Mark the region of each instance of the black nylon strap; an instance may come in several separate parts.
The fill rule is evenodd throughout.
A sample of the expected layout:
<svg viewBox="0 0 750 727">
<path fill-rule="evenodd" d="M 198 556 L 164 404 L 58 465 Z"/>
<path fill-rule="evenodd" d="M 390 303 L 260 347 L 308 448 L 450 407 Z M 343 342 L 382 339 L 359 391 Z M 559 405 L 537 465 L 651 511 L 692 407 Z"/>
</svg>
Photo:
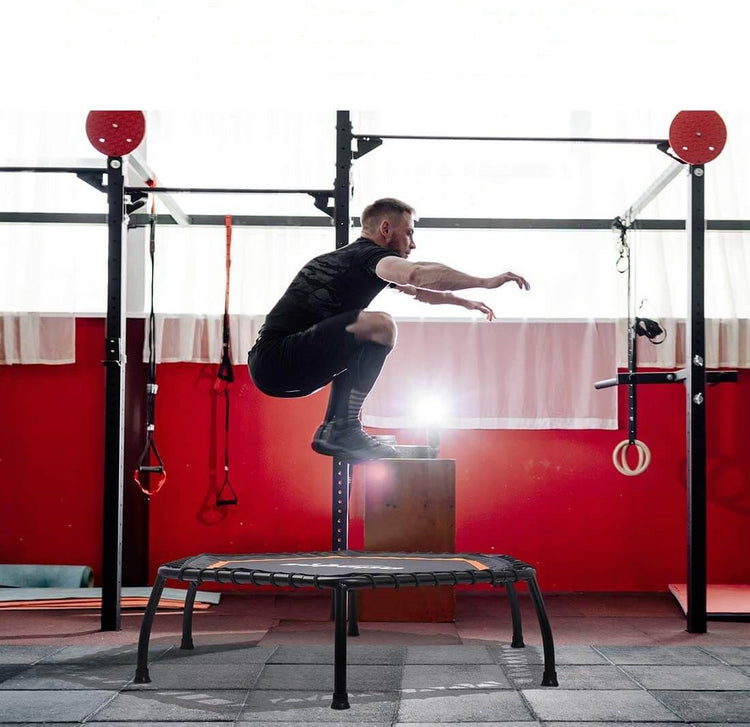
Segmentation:
<svg viewBox="0 0 750 727">
<path fill-rule="evenodd" d="M 223 391 L 225 403 L 224 477 L 223 483 L 216 496 L 216 507 L 238 504 L 238 497 L 229 480 L 229 448 L 230 426 L 230 406 L 229 385 L 235 380 L 231 358 L 231 339 L 229 311 L 232 229 L 232 217 L 228 215 L 225 218 L 226 242 L 225 265 L 226 269 L 221 361 L 217 372 L 216 391 Z"/>
<path fill-rule="evenodd" d="M 150 292 L 150 308 L 147 327 L 148 371 L 146 397 L 146 439 L 144 447 L 139 457 L 133 477 L 136 484 L 147 497 L 157 493 L 164 485 L 167 477 L 165 467 L 154 440 L 155 422 L 155 400 L 158 389 L 156 381 L 156 332 L 154 299 L 155 281 L 155 265 L 156 231 L 157 218 L 155 208 L 155 201 L 152 201 L 151 213 L 149 220 L 149 252 L 151 273 Z M 152 487 L 150 480 L 152 474 L 160 475 L 158 482 Z M 150 464 L 152 453 L 156 464 Z"/>
</svg>

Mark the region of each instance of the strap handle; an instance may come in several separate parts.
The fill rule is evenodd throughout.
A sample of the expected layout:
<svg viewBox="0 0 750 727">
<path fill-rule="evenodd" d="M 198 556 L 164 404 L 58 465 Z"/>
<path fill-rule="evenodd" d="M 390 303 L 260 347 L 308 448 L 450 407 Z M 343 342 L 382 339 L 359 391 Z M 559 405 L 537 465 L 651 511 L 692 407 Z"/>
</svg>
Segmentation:
<svg viewBox="0 0 750 727">
<path fill-rule="evenodd" d="M 159 492 L 165 483 L 167 478 L 167 474 L 162 460 L 152 436 L 153 427 L 147 433 L 146 444 L 138 460 L 137 466 L 133 476 L 135 482 L 143 494 L 149 497 Z M 149 487 L 151 473 L 160 475 L 155 487 Z M 157 464 L 153 465 L 149 465 L 151 452 L 153 454 Z M 146 485 L 141 480 L 141 475 L 146 475 L 145 479 Z"/>
<path fill-rule="evenodd" d="M 228 471 L 228 467 L 225 467 L 225 477 L 222 486 L 216 496 L 216 503 L 217 507 L 226 506 L 234 506 L 238 504 L 238 498 L 229 480 Z M 225 490 L 229 490 L 229 494 L 225 494 Z"/>
</svg>

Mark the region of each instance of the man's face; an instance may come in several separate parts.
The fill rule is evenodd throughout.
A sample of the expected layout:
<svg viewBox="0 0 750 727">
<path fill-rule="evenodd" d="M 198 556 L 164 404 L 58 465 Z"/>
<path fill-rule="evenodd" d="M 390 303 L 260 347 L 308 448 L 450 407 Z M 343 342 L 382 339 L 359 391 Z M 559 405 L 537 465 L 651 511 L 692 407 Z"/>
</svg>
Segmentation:
<svg viewBox="0 0 750 727">
<path fill-rule="evenodd" d="M 413 216 L 409 213 L 405 213 L 389 222 L 387 236 L 388 243 L 387 245 L 388 249 L 395 251 L 403 258 L 407 258 L 411 251 L 415 248 L 415 244 L 413 240 L 414 232 Z"/>
</svg>

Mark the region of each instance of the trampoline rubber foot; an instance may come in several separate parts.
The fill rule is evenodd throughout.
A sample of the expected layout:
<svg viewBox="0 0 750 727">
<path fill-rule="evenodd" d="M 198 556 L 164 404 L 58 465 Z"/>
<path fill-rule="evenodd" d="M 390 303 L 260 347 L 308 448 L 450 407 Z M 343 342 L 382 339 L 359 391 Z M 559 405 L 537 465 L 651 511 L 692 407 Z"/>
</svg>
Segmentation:
<svg viewBox="0 0 750 727">
<path fill-rule="evenodd" d="M 146 669 L 137 669 L 135 674 L 134 683 L 139 684 L 146 684 L 151 683 L 151 681 L 147 667 Z"/>
<path fill-rule="evenodd" d="M 523 640 L 524 639 L 517 639 L 513 638 L 511 645 L 511 648 L 525 648 L 525 644 Z"/>
<path fill-rule="evenodd" d="M 542 681 L 541 686 L 547 686 L 558 687 L 558 682 L 556 672 L 552 671 L 553 672 L 544 672 Z"/>
<path fill-rule="evenodd" d="M 186 650 L 190 650 L 194 649 L 194 644 L 192 640 L 192 639 L 188 640 L 182 640 L 180 647 L 180 649 Z"/>
<path fill-rule="evenodd" d="M 344 693 L 346 694 L 340 695 L 334 694 L 332 699 L 331 708 L 332 709 L 340 710 L 349 709 L 350 705 L 348 699 L 348 694 Z"/>
</svg>

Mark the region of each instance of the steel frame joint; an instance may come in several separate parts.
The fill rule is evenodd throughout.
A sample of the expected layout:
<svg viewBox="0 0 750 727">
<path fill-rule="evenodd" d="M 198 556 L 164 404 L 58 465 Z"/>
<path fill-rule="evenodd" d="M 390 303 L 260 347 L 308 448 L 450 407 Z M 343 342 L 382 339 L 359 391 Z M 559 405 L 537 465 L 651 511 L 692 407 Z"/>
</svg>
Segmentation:
<svg viewBox="0 0 750 727">
<path fill-rule="evenodd" d="M 381 137 L 373 136 L 361 136 L 356 138 L 356 151 L 352 151 L 352 159 L 359 159 L 383 144 L 383 140 Z"/>
<path fill-rule="evenodd" d="M 333 207 L 329 202 L 330 199 L 336 195 L 332 192 L 318 193 L 310 193 L 314 200 L 314 206 L 332 219 L 335 217 L 335 204 Z"/>
</svg>

